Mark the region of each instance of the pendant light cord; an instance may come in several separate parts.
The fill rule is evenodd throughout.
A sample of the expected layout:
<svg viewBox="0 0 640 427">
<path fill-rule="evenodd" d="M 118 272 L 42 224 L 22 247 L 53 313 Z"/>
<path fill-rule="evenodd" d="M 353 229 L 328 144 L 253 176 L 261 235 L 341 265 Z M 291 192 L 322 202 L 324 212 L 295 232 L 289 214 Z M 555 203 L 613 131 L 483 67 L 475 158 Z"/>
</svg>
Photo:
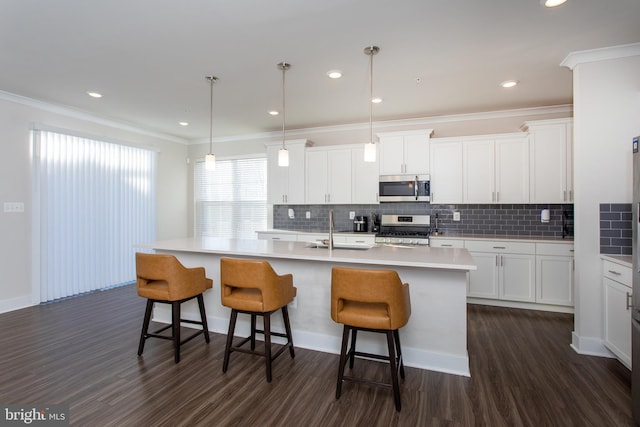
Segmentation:
<svg viewBox="0 0 640 427">
<path fill-rule="evenodd" d="M 213 87 L 215 79 L 216 78 L 212 76 L 208 79 L 210 79 L 210 148 L 209 153 L 213 153 L 212 146 L 212 139 L 213 117 Z"/>
<path fill-rule="evenodd" d="M 373 46 L 372 45 L 372 50 L 370 54 L 370 98 L 369 102 L 370 106 L 370 135 L 369 142 L 373 144 L 372 125 L 373 95 L 373 58 L 374 54 L 373 50 Z"/>
<path fill-rule="evenodd" d="M 282 123 L 282 132 L 283 138 L 282 145 L 282 149 L 285 149 L 285 120 L 286 116 L 285 109 L 285 74 L 287 67 L 287 65 L 284 61 L 282 64 L 282 116 L 283 114 Z"/>
</svg>

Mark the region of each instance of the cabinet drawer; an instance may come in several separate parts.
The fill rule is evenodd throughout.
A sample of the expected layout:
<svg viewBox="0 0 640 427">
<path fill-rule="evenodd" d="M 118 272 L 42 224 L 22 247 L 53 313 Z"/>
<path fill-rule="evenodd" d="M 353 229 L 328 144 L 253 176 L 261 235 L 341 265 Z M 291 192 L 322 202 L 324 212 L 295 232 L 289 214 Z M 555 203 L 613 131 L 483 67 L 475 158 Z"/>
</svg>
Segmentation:
<svg viewBox="0 0 640 427">
<path fill-rule="evenodd" d="M 430 246 L 433 247 L 458 248 L 464 248 L 464 240 L 456 239 L 450 239 L 430 238 Z"/>
<path fill-rule="evenodd" d="M 499 241 L 469 240 L 465 240 L 465 247 L 470 251 L 481 252 L 502 253 L 525 254 L 535 254 L 535 243 L 525 242 Z"/>
<path fill-rule="evenodd" d="M 632 287 L 632 269 L 609 261 L 603 260 L 603 275 L 630 288 Z"/>
<path fill-rule="evenodd" d="M 547 255 L 570 256 L 574 256 L 574 248 L 573 244 L 561 243 L 536 243 L 536 255 Z"/>
</svg>

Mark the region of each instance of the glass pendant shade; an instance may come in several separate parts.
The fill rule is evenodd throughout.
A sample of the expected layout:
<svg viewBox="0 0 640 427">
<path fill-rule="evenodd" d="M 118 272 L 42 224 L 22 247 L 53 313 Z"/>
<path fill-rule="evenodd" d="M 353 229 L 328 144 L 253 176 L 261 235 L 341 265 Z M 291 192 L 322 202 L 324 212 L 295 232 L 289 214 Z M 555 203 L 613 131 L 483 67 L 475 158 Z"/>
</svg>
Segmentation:
<svg viewBox="0 0 640 427">
<path fill-rule="evenodd" d="M 287 149 L 285 148 L 281 148 L 278 152 L 278 166 L 283 167 L 288 167 L 289 165 L 289 154 Z"/>
<path fill-rule="evenodd" d="M 376 160 L 376 144 L 372 141 L 367 143 L 364 146 L 364 161 L 367 162 L 375 162 Z"/>
<path fill-rule="evenodd" d="M 213 171 L 215 170 L 215 166 L 216 160 L 215 154 L 207 154 L 205 158 L 205 169 L 208 171 Z"/>
</svg>

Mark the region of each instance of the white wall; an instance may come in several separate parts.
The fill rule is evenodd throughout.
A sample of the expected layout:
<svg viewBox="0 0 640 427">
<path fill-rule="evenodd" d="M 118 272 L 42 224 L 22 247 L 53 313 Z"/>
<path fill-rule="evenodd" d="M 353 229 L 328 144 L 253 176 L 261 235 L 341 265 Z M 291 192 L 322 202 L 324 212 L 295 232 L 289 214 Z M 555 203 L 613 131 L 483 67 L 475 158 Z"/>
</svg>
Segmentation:
<svg viewBox="0 0 640 427">
<path fill-rule="evenodd" d="M 69 130 L 113 141 L 119 141 L 158 150 L 158 171 L 157 238 L 162 239 L 187 236 L 187 145 L 169 137 L 136 130 L 130 126 L 109 125 L 107 121 L 7 94 L 0 92 L 0 200 L 0 207 L 5 202 L 24 202 L 25 212 L 21 214 L 0 212 L 0 271 L 2 275 L 0 282 L 0 313 L 31 304 L 31 228 L 31 170 L 30 131 L 33 123 Z"/>
<path fill-rule="evenodd" d="M 574 154 L 575 270 L 575 327 L 572 344 L 578 352 L 588 354 L 609 354 L 602 344 L 603 330 L 603 292 L 601 280 L 601 263 L 599 257 L 599 203 L 632 203 L 632 166 L 631 143 L 634 136 L 640 135 L 640 53 L 636 56 L 613 59 L 594 60 L 590 57 L 582 63 L 578 56 L 576 65 L 572 62 L 566 65 L 573 66 L 574 84 Z"/>
</svg>

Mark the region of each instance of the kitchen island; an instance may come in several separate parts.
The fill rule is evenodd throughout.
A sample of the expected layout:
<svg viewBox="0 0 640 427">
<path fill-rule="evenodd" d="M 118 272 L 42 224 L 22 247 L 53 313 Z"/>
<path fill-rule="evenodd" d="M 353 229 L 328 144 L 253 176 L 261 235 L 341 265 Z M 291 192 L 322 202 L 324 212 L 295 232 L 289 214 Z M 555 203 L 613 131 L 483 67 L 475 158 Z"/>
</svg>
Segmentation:
<svg viewBox="0 0 640 427">
<path fill-rule="evenodd" d="M 476 264 L 466 249 L 376 245 L 368 249 L 332 249 L 312 247 L 304 242 L 207 238 L 189 238 L 155 242 L 138 246 L 155 252 L 173 254 L 187 267 L 204 266 L 208 277 L 213 279 L 213 288 L 204 294 L 209 327 L 212 331 L 226 334 L 230 310 L 221 305 L 219 260 L 223 257 L 267 260 L 278 274 L 292 273 L 298 296 L 289 306 L 289 311 L 295 347 L 339 354 L 343 326 L 333 322 L 330 315 L 331 269 L 335 266 L 358 268 L 397 270 L 402 281 L 410 285 L 412 314 L 408 324 L 400 330 L 404 361 L 407 366 L 461 375 L 470 376 L 467 350 L 466 299 L 468 271 L 476 269 Z M 376 334 L 362 333 L 357 344 L 362 351 L 386 353 L 386 342 Z M 170 323 L 170 310 L 161 304 L 154 312 L 154 320 Z M 199 319 L 197 304 L 190 302 L 183 305 L 184 318 Z M 248 316 L 240 316 L 236 330 L 237 335 L 248 335 L 249 327 Z M 275 329 L 282 329 L 281 317 L 277 314 L 272 321 Z"/>
</svg>

